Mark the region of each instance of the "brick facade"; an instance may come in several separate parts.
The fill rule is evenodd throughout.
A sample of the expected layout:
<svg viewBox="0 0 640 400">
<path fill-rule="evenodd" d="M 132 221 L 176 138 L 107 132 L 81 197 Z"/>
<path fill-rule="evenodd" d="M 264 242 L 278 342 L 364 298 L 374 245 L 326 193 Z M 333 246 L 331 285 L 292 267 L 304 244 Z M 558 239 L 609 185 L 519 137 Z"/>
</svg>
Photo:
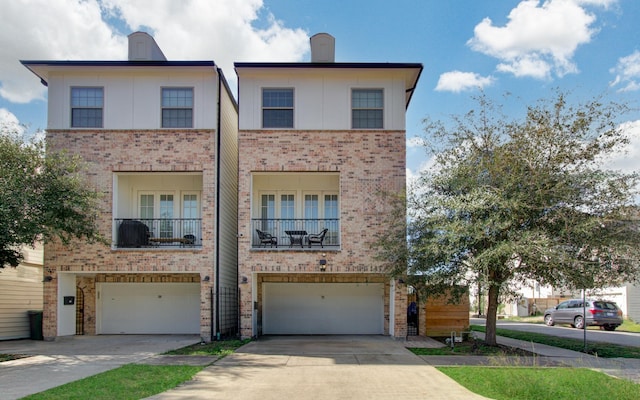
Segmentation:
<svg viewBox="0 0 640 400">
<path fill-rule="evenodd" d="M 197 172 L 202 174 L 201 214 L 202 218 L 202 247 L 174 249 L 115 249 L 101 244 L 73 243 L 67 247 L 55 242 L 45 244 L 45 276 L 51 276 L 53 280 L 44 284 L 44 301 L 43 334 L 48 340 L 58 336 L 57 323 L 57 280 L 59 273 L 75 275 L 76 285 L 83 289 L 85 297 L 85 334 L 96 334 L 95 307 L 95 282 L 157 282 L 200 282 L 204 276 L 214 276 L 215 253 L 215 205 L 216 165 L 215 154 L 216 130 L 189 130 L 185 131 L 165 130 L 120 131 L 100 130 L 48 130 L 47 135 L 48 151 L 64 150 L 82 157 L 86 162 L 88 179 L 102 194 L 98 224 L 101 232 L 107 238 L 111 238 L 113 222 L 113 192 L 114 172 Z M 201 282 L 201 337 L 209 337 L 211 331 L 210 288 L 215 281 Z"/>
<path fill-rule="evenodd" d="M 239 169 L 239 232 L 246 231 L 251 222 L 252 172 L 339 172 L 340 231 L 342 246 L 338 251 L 317 248 L 313 251 L 298 251 L 280 250 L 276 251 L 252 250 L 249 236 L 239 238 L 239 276 L 247 278 L 247 282 L 241 285 L 240 321 L 242 337 L 256 336 L 259 332 L 253 332 L 252 315 L 254 297 L 251 291 L 254 278 L 260 282 L 283 279 L 288 282 L 385 282 L 385 333 L 397 337 L 406 337 L 406 286 L 395 284 L 394 297 L 394 331 L 389 333 L 390 300 L 391 280 L 379 262 L 375 260 L 374 233 L 380 232 L 389 205 L 382 202 L 379 192 L 405 192 L 405 131 L 299 131 L 285 130 L 281 131 L 239 131 L 240 160 Z M 320 253 L 326 253 L 326 271 L 320 273 L 319 266 Z M 257 294 L 259 308 L 261 303 L 261 292 Z"/>
</svg>

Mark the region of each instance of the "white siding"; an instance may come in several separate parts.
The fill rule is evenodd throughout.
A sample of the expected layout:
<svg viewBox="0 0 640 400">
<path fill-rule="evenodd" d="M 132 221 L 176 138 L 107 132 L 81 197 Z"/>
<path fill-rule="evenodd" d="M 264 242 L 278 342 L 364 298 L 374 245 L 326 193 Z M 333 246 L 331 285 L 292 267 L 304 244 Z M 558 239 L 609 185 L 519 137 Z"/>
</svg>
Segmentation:
<svg viewBox="0 0 640 400">
<path fill-rule="evenodd" d="M 28 338 L 30 334 L 28 310 L 43 310 L 43 299 L 42 246 L 37 244 L 36 249 L 24 248 L 24 263 L 15 268 L 9 267 L 0 270 L 0 340 Z"/>
<path fill-rule="evenodd" d="M 219 300 L 228 307 L 221 310 L 219 331 L 225 333 L 227 324 L 236 322 L 238 305 L 236 291 L 238 286 L 237 267 L 238 260 L 237 256 L 238 242 L 237 238 L 238 194 L 238 121 L 236 109 L 233 100 L 223 86 L 221 90 L 220 131 L 220 195 L 218 199 L 219 205 L 220 236 L 218 238 L 218 244 L 220 252 L 219 265 L 220 277 L 219 288 L 224 288 L 226 297 Z"/>
<path fill-rule="evenodd" d="M 103 129 L 156 129 L 161 127 L 161 87 L 192 87 L 194 91 L 194 128 L 205 128 L 210 129 L 216 126 L 216 96 L 212 95 L 217 92 L 217 81 L 214 69 L 175 69 L 167 68 L 123 69 L 114 68 L 110 70 L 102 69 L 62 72 L 52 72 L 49 76 L 48 129 L 70 129 L 70 88 L 76 86 L 93 86 L 104 87 Z"/>
<path fill-rule="evenodd" d="M 243 72 L 239 75 L 242 82 L 239 89 L 240 113 L 240 130 L 254 130 L 262 128 L 261 114 L 261 98 L 262 88 L 294 88 L 294 129 L 301 130 L 315 129 L 320 130 L 351 130 L 351 89 L 366 88 L 384 89 L 384 130 L 405 130 L 405 77 L 402 71 L 386 70 L 341 70 L 290 69 L 292 70 L 279 70 L 280 74 Z"/>
<path fill-rule="evenodd" d="M 635 286 L 630 284 L 626 286 L 627 288 L 627 317 L 637 323 L 640 323 L 640 285 Z"/>
</svg>

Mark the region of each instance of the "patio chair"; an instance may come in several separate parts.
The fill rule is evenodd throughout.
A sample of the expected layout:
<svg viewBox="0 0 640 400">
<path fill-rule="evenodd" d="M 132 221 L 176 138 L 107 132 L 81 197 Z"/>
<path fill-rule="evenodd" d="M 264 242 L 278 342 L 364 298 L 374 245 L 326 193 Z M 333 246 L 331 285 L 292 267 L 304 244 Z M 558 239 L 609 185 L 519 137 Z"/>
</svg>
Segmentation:
<svg viewBox="0 0 640 400">
<path fill-rule="evenodd" d="M 312 243 L 316 243 L 321 245 L 322 249 L 323 247 L 323 243 L 325 236 L 328 231 L 328 228 L 324 228 L 320 233 L 316 234 L 309 234 L 307 238 L 308 240 L 309 248 L 311 247 Z"/>
<path fill-rule="evenodd" d="M 191 234 L 187 234 L 183 236 L 183 242 L 182 242 L 184 246 L 194 246 L 195 244 L 196 239 L 195 235 Z"/>
<path fill-rule="evenodd" d="M 256 229 L 260 242 L 260 246 L 261 248 L 264 243 L 265 248 L 268 243 L 272 248 L 275 244 L 276 249 L 277 247 L 277 238 L 270 234 L 257 229 Z"/>
</svg>

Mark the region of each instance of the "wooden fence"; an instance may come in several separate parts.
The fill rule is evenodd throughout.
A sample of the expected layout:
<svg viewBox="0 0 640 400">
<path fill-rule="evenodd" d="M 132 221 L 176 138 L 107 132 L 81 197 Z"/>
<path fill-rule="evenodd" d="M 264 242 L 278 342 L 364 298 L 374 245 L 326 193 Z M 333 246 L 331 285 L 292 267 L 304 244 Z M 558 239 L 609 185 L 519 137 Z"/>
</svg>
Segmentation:
<svg viewBox="0 0 640 400">
<path fill-rule="evenodd" d="M 550 297 L 548 298 L 528 298 L 528 315 L 542 315 L 546 309 L 557 306 L 561 302 L 569 299 L 565 297 Z"/>
<path fill-rule="evenodd" d="M 429 297 L 425 303 L 424 308 L 424 318 L 419 319 L 423 322 L 421 325 L 420 335 L 440 337 L 448 337 L 453 330 L 458 334 L 463 331 L 469 331 L 469 314 L 470 308 L 468 296 L 462 296 L 458 303 L 450 303 L 448 297 L 444 296 L 438 297 Z"/>
</svg>

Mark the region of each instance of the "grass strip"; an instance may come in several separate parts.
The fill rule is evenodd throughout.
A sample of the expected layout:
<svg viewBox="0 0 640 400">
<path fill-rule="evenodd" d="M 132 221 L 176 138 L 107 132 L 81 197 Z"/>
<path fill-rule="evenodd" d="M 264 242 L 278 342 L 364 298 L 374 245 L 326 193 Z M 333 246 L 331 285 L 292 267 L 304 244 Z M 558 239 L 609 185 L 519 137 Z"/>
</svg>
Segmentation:
<svg viewBox="0 0 640 400">
<path fill-rule="evenodd" d="M 478 340 L 471 340 L 460 343 L 456 343 L 453 349 L 449 346 L 438 348 L 409 348 L 410 351 L 417 355 L 433 356 L 448 355 L 446 356 L 467 355 L 498 356 L 523 355 L 523 352 L 519 352 L 513 349 L 497 346 L 489 346 Z"/>
<path fill-rule="evenodd" d="M 584 341 L 577 339 L 565 338 L 537 333 L 531 332 L 526 332 L 497 328 L 496 335 L 514 339 L 538 343 L 580 352 L 584 352 Z M 589 353 L 605 358 L 640 358 L 640 348 L 636 347 L 631 347 L 614 344 L 587 341 L 587 349 Z M 472 325 L 470 330 L 474 331 L 485 332 L 486 330 L 485 326 Z"/>
<path fill-rule="evenodd" d="M 192 379 L 195 374 L 204 368 L 200 366 L 165 366 L 129 364 L 112 370 L 63 385 L 32 395 L 22 398 L 28 400 L 51 400 L 55 399 L 76 400 L 111 400 L 115 399 L 124 400 L 135 400 L 151 396 L 173 388 L 186 381 Z"/>
<path fill-rule="evenodd" d="M 486 397 L 498 400 L 598 400 L 605 399 L 628 400 L 637 400 L 640 396 L 640 385 L 626 380 L 613 378 L 597 371 L 581 368 L 549 368 L 479 367 L 465 366 L 463 367 L 438 367 L 437 369 L 444 373 L 471 391 Z"/>
<path fill-rule="evenodd" d="M 171 350 L 163 354 L 172 355 L 213 355 L 221 357 L 231 354 L 239 347 L 251 341 L 249 338 L 244 340 L 233 340 L 215 341 L 207 343 L 199 343 L 174 350 Z"/>
</svg>

